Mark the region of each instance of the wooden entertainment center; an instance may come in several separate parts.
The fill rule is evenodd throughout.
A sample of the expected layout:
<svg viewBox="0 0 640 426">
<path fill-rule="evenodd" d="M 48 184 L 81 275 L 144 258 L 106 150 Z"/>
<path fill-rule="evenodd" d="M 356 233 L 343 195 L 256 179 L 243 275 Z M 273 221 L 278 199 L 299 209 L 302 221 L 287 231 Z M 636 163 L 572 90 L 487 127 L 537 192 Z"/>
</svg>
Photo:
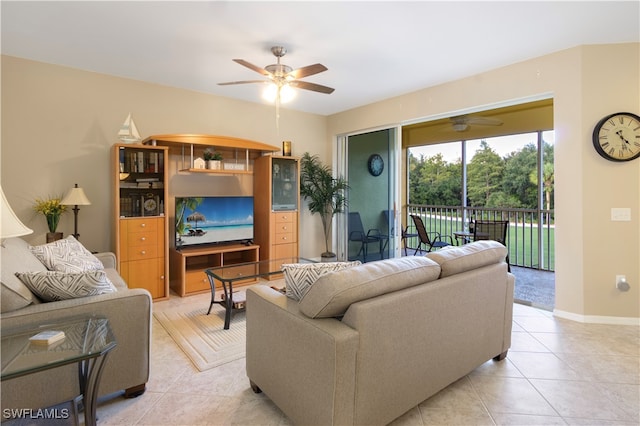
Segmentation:
<svg viewBox="0 0 640 426">
<path fill-rule="evenodd" d="M 227 245 L 185 248 L 180 250 L 171 249 L 170 256 L 171 288 L 182 297 L 195 294 L 210 292 L 210 284 L 204 271 L 209 268 L 259 261 L 259 245 L 232 244 L 234 245 Z M 238 282 L 242 285 L 257 283 L 257 279 Z M 216 283 L 216 287 L 222 286 L 220 283 Z M 254 268 L 248 264 L 249 269 Z"/>
<path fill-rule="evenodd" d="M 281 148 L 260 142 L 225 136 L 186 134 L 153 135 L 143 140 L 141 144 L 120 144 L 114 151 L 127 150 L 161 151 L 165 156 L 161 180 L 163 189 L 162 196 L 156 198 L 157 204 L 169 197 L 170 170 L 166 169 L 169 157 L 178 161 L 178 169 L 172 173 L 217 176 L 254 175 L 253 195 L 254 201 L 254 241 L 247 244 L 234 243 L 176 248 L 169 248 L 175 228 L 173 213 L 158 209 L 152 212 L 165 232 L 157 234 L 163 240 L 158 249 L 158 259 L 163 259 L 161 269 L 170 273 L 162 276 L 162 288 L 154 291 L 154 299 L 168 298 L 170 288 L 181 296 L 210 292 L 209 280 L 204 272 L 208 268 L 252 262 L 282 254 L 293 257 L 298 255 L 299 192 L 299 160 L 294 157 L 283 157 L 276 154 Z M 124 244 L 133 238 L 128 232 L 128 227 L 121 226 L 123 220 L 141 219 L 145 212 L 137 210 L 137 204 L 123 214 L 121 202 L 130 202 L 122 196 L 122 167 L 116 159 L 115 181 L 118 194 L 116 202 L 117 206 L 118 239 L 116 251 L 126 256 L 127 248 Z M 218 170 L 201 168 L 199 159 L 208 147 L 223 155 L 223 167 Z M 275 193 L 276 200 L 284 200 L 292 207 L 288 209 L 280 206 L 274 212 L 272 202 Z M 254 284 L 258 279 L 252 279 L 240 284 Z M 152 291 L 152 284 L 141 285 Z M 284 187 L 274 189 L 273 184 L 280 184 Z M 119 257 L 119 265 L 125 265 L 124 261 Z M 286 184 L 287 193 L 282 191 Z M 278 174 L 280 170 L 288 174 Z M 133 271 L 133 263 L 128 271 Z"/>
</svg>

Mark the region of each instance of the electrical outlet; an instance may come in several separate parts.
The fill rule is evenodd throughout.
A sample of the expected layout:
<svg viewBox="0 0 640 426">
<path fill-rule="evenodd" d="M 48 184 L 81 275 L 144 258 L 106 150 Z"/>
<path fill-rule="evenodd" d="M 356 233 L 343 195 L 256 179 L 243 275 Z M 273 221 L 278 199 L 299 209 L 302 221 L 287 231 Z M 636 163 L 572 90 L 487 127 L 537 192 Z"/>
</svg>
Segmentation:
<svg viewBox="0 0 640 426">
<path fill-rule="evenodd" d="M 629 208 L 611 208 L 611 220 L 614 221 L 630 221 L 631 219 L 631 209 Z"/>
</svg>

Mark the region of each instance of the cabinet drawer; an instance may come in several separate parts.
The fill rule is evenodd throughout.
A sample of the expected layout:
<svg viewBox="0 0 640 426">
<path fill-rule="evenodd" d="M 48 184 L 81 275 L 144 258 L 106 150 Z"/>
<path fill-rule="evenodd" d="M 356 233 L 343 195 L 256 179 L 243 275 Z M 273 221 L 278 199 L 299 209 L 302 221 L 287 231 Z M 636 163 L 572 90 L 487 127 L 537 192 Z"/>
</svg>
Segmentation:
<svg viewBox="0 0 640 426">
<path fill-rule="evenodd" d="M 144 231 L 150 233 L 156 233 L 158 228 L 159 219 L 149 218 L 141 218 L 137 219 L 132 219 L 128 220 L 127 228 L 129 233 L 141 232 Z"/>
<path fill-rule="evenodd" d="M 234 267 L 231 269 L 224 275 L 231 278 L 235 276 L 249 276 L 258 274 L 258 269 L 256 265 L 252 264 L 240 265 L 236 266 L 233 264 L 227 264 L 228 267 Z"/>
<path fill-rule="evenodd" d="M 276 232 L 273 244 L 280 244 L 291 243 L 296 242 L 295 233 L 291 231 L 292 232 Z"/>
<path fill-rule="evenodd" d="M 186 271 L 185 275 L 185 279 L 186 291 L 188 293 L 200 291 L 210 289 L 209 281 L 207 276 L 203 270 L 194 270 L 192 271 Z"/>
<path fill-rule="evenodd" d="M 292 223 L 294 222 L 295 212 L 276 212 L 278 213 L 273 213 L 275 220 L 276 226 L 279 224 L 288 223 Z"/>
<path fill-rule="evenodd" d="M 153 245 L 154 246 L 143 246 L 129 247 L 128 252 L 128 260 L 130 261 L 134 260 L 149 259 L 158 257 L 158 253 L 157 246 Z"/>
<path fill-rule="evenodd" d="M 275 232 L 278 233 L 285 233 L 289 232 L 289 233 L 293 232 L 295 227 L 293 221 L 289 222 L 284 222 L 276 223 L 275 226 Z"/>
<path fill-rule="evenodd" d="M 142 232 L 134 232 L 129 234 L 127 238 L 127 243 L 129 247 L 144 247 L 157 246 L 158 241 L 158 237 L 156 232 L 144 231 Z"/>
</svg>

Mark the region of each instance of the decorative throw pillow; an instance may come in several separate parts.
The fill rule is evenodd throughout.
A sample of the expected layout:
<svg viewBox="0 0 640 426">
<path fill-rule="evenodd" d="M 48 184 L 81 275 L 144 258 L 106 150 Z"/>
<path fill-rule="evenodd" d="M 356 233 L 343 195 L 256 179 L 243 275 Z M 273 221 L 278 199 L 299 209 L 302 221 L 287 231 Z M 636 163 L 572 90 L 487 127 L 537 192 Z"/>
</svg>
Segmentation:
<svg viewBox="0 0 640 426">
<path fill-rule="evenodd" d="M 66 238 L 42 245 L 30 247 L 32 253 L 51 271 L 55 271 L 71 273 L 76 273 L 104 269 L 103 265 L 97 257 L 92 254 L 77 240 L 72 235 Z"/>
<path fill-rule="evenodd" d="M 15 274 L 32 292 L 45 301 L 56 301 L 103 294 L 117 291 L 109 279 L 108 279 L 104 270 L 96 270 L 79 273 L 70 273 L 55 271 L 50 271 L 30 273 L 28 272 L 23 273 L 19 272 Z"/>
<path fill-rule="evenodd" d="M 354 266 L 360 265 L 361 261 L 353 261 L 351 262 L 336 262 L 316 263 L 294 264 L 283 264 L 282 269 L 284 273 L 286 289 L 286 296 L 297 301 L 301 300 L 315 281 L 321 276 L 325 274 Z"/>
</svg>

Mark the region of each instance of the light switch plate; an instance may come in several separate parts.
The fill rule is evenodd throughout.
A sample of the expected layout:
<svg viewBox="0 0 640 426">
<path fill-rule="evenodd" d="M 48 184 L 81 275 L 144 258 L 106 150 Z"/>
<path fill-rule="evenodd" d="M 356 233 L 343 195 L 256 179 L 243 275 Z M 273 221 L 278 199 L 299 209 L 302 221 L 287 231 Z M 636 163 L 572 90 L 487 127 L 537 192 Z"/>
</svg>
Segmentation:
<svg viewBox="0 0 640 426">
<path fill-rule="evenodd" d="M 629 208 L 611 208 L 611 220 L 614 221 L 630 221 L 631 219 L 631 209 Z"/>
</svg>

